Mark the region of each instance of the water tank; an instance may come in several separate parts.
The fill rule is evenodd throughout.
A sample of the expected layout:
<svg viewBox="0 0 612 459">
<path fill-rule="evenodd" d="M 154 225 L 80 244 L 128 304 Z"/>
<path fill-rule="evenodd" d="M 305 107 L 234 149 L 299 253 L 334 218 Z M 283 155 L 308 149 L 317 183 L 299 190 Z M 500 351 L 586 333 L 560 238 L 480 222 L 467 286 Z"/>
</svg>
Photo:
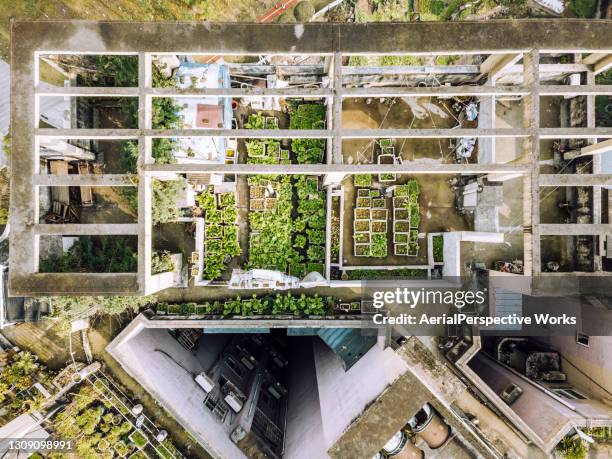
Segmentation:
<svg viewBox="0 0 612 459">
<path fill-rule="evenodd" d="M 424 455 L 423 451 L 415 446 L 410 440 L 404 431 L 399 431 L 386 443 L 381 452 L 381 457 L 397 459 L 423 459 Z"/>
<path fill-rule="evenodd" d="M 232 392 L 231 392 L 226 395 L 224 399 L 227 404 L 231 407 L 234 412 L 238 413 L 242 410 L 243 405 L 242 401 Z"/>
<path fill-rule="evenodd" d="M 195 382 L 202 387 L 205 392 L 209 393 L 215 386 L 215 385 L 214 381 L 203 372 L 202 372 L 195 377 Z"/>
<path fill-rule="evenodd" d="M 436 449 L 443 445 L 450 436 L 450 428 L 432 408 L 429 404 L 425 404 L 421 410 L 414 417 L 410 419 L 408 424 L 413 432 L 419 435 L 427 444 L 432 449 Z"/>
<path fill-rule="evenodd" d="M 385 445 L 382 451 L 385 456 L 391 457 L 399 453 L 404 447 L 408 439 L 403 431 L 398 431 Z"/>
</svg>

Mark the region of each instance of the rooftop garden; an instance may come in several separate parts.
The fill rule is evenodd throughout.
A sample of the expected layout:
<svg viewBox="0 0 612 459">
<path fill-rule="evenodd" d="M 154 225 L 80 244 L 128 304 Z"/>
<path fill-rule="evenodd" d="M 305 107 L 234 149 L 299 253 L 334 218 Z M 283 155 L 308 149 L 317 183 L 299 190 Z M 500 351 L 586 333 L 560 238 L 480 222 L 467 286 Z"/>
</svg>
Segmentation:
<svg viewBox="0 0 612 459">
<path fill-rule="evenodd" d="M 238 297 L 221 301 L 216 301 L 200 303 L 185 303 L 179 304 L 157 303 L 156 308 L 157 314 L 166 315 L 209 315 L 229 317 L 236 317 L 264 315 L 289 315 L 297 317 L 332 315 L 336 306 L 336 300 L 331 297 L 322 297 L 317 295 L 309 296 L 304 294 L 297 296 L 288 293 L 286 294 L 279 294 L 245 298 Z"/>
<path fill-rule="evenodd" d="M 281 148 L 281 141 L 277 139 L 250 139 L 245 142 L 247 157 L 247 163 L 254 164 L 291 164 L 289 150 Z M 278 129 L 278 118 L 274 117 L 267 117 L 260 113 L 249 115 L 247 123 L 245 125 L 245 129 Z"/>
<path fill-rule="evenodd" d="M 248 269 L 260 268 L 276 270 L 299 277 L 313 271 L 323 274 L 325 255 L 325 228 L 326 224 L 325 191 L 319 189 L 319 177 L 289 176 L 285 175 L 273 176 L 259 176 L 249 176 L 249 223 L 250 229 Z"/>
<path fill-rule="evenodd" d="M 129 236 L 80 236 L 68 250 L 60 255 L 52 255 L 40 260 L 39 271 L 51 273 L 68 272 L 99 273 L 125 273 L 137 271 L 137 255 L 136 238 Z"/>
<path fill-rule="evenodd" d="M 291 110 L 290 129 L 325 129 L 326 109 L 325 105 L 311 103 L 294 104 Z M 325 139 L 294 139 L 291 144 L 291 149 L 295 155 L 298 164 L 311 164 L 322 163 L 325 150 Z"/>
<path fill-rule="evenodd" d="M 214 194 L 214 187 L 208 186 L 197 198 L 197 205 L 203 212 L 203 217 L 205 221 L 205 230 L 204 237 L 205 245 L 203 278 L 207 280 L 214 280 L 220 277 L 226 265 L 232 258 L 241 255 L 241 250 L 238 238 L 238 231 L 236 201 L 236 195 L 232 192 Z"/>
<path fill-rule="evenodd" d="M 68 404 L 50 420 L 47 427 L 59 438 L 75 439 L 75 452 L 81 457 L 112 458 L 135 457 L 160 458 L 159 459 L 184 457 L 176 448 L 171 440 L 167 438 L 160 442 L 155 437 L 158 430 L 146 417 L 141 428 L 136 427 L 136 416 L 131 413 L 131 402 L 122 394 L 111 388 L 111 383 L 105 378 L 96 378 L 95 381 L 87 381 L 68 394 Z"/>
<path fill-rule="evenodd" d="M 420 213 L 418 201 L 420 190 L 416 180 L 411 180 L 404 185 L 397 185 L 395 189 L 393 201 L 393 223 L 394 251 L 395 255 L 410 256 L 417 256 L 419 251 L 418 232 L 418 227 L 420 223 Z"/>
<path fill-rule="evenodd" d="M 387 255 L 387 247 L 388 243 L 387 234 L 387 227 L 388 211 L 386 208 L 386 199 L 382 194 L 380 189 L 370 188 L 357 188 L 355 205 L 354 210 L 353 230 L 354 252 L 355 256 L 362 257 L 385 258 Z M 371 183 L 371 176 L 355 176 L 355 183 Z M 370 181 L 364 178 L 369 177 Z"/>
<path fill-rule="evenodd" d="M 250 139 L 245 142 L 247 163 L 256 164 L 291 164 L 291 153 L 298 164 L 314 164 L 322 162 L 325 154 L 325 139 L 293 139 L 289 141 L 281 141 L 277 139 Z M 326 121 L 326 108 L 323 104 L 311 103 L 304 103 L 289 101 L 290 111 L 289 129 L 324 129 Z M 250 114 L 244 126 L 247 129 L 278 129 L 279 125 L 278 118 L 271 116 L 266 116 L 260 112 Z"/>
<path fill-rule="evenodd" d="M 46 367 L 38 363 L 37 358 L 32 354 L 28 352 L 8 353 L 7 361 L 0 371 L 0 427 L 21 414 L 40 408 L 45 397 L 34 385 L 38 383 L 50 391 L 52 374 Z"/>
</svg>

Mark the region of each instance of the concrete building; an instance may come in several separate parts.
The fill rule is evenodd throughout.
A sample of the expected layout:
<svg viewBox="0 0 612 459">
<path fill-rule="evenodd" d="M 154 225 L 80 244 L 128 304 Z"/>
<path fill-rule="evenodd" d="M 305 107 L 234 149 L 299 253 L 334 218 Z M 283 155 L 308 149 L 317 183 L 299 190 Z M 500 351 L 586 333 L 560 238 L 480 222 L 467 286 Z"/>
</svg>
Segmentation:
<svg viewBox="0 0 612 459">
<path fill-rule="evenodd" d="M 211 183 L 212 177 L 276 173 L 319 176 L 328 196 L 328 210 L 333 210 L 333 196 L 340 196 L 343 217 L 352 213 L 350 178 L 357 174 L 412 176 L 427 184 L 447 173 L 460 200 L 456 211 L 471 218 L 466 230 L 477 232 L 462 239 L 477 245 L 502 240 L 517 250 L 501 252 L 498 258 L 517 259 L 524 275 L 533 277 L 533 291 L 553 291 L 557 276 L 609 276 L 610 270 L 608 192 L 610 177 L 601 170 L 601 155 L 609 150 L 609 127 L 595 125 L 594 97 L 609 95 L 609 88 L 595 84 L 595 76 L 611 67 L 608 21 L 541 21 L 449 24 L 401 24 L 203 25 L 137 24 L 70 22 L 22 23 L 13 26 L 12 109 L 14 153 L 11 227 L 16 229 L 12 238 L 10 289 L 13 294 L 144 294 L 162 288 L 151 276 L 152 235 L 150 211 L 152 181 L 190 175 L 198 183 Z M 48 174 L 39 164 L 48 142 L 62 141 L 74 147 L 77 139 L 90 141 L 139 140 L 138 194 L 140 211 L 136 222 L 96 221 L 96 225 L 58 221 L 54 224 L 42 222 L 38 196 L 48 188 L 75 187 L 122 187 L 135 185 L 127 174 Z M 187 128 L 168 131 L 151 129 L 152 100 L 171 96 L 186 101 L 209 98 L 242 100 L 248 98 L 275 101 L 286 98 L 318 99 L 327 105 L 325 129 L 242 129 L 228 124 L 229 104 L 224 104 L 223 127 Z M 152 138 L 160 137 L 188 139 L 297 138 L 327 139 L 326 164 L 265 164 L 206 163 L 189 154 L 174 164 L 156 164 L 151 158 Z M 58 235 L 75 236 L 119 235 L 136 237 L 139 261 L 136 273 L 39 273 L 42 241 Z M 139 57 L 139 86 L 124 88 L 53 86 L 39 79 L 37 59 L 52 51 L 55 55 L 123 53 Z M 86 128 L 47 128 L 37 122 L 43 100 L 49 97 L 59 99 L 95 96 L 138 98 L 139 116 L 137 129 Z M 432 112 L 442 117 L 443 107 L 422 106 L 419 97 L 473 101 L 455 114 L 459 124 L 449 127 L 406 128 L 407 119 L 389 128 L 355 128 L 348 107 L 355 103 L 394 98 L 408 105 L 417 119 Z M 178 57 L 210 54 L 267 55 L 267 65 L 230 63 L 221 81 L 206 75 L 194 76 L 208 82 L 176 88 L 153 88 L 151 62 L 176 62 Z M 342 145 L 374 139 L 388 139 L 399 144 L 429 139 L 457 140 L 448 160 L 400 155 L 390 164 L 352 157 L 358 152 Z M 374 56 L 384 54 L 427 56 L 461 54 L 469 64 L 405 66 L 346 65 L 353 56 Z M 341 277 L 362 266 L 347 244 L 340 244 L 340 259 L 332 261 L 329 220 L 323 276 L 329 286 L 343 286 Z M 399 259 L 367 268 L 382 269 L 419 268 L 432 277 L 437 265 L 428 259 L 413 265 L 402 247 L 396 247 Z M 455 273 L 462 244 L 445 244 L 446 272 Z M 263 85 L 227 84 L 227 75 L 257 78 Z M 551 124 L 542 105 L 554 99 L 561 115 Z M 546 186 L 568 192 L 550 201 Z M 562 220 L 558 223 L 547 223 L 547 212 Z M 305 56 L 301 63 L 281 56 Z M 460 43 L 452 37 L 471 37 Z M 121 40 L 107 40 L 108 32 Z M 395 37 L 392 49 L 386 37 Z M 483 239 L 475 233 L 492 233 Z M 496 269 L 490 261 L 483 268 Z M 194 257 L 195 274 L 200 262 Z M 203 285 L 197 276 L 193 285 Z M 543 204 L 552 202 L 552 211 Z"/>
<path fill-rule="evenodd" d="M 139 382 L 200 442 L 216 457 L 252 457 L 258 451 L 265 451 L 269 457 L 371 457 L 429 401 L 451 426 L 458 420 L 447 418 L 433 393 L 419 383 L 415 385 L 410 366 L 402 357 L 400 352 L 384 344 L 384 340 L 362 334 L 358 329 L 337 329 L 330 323 L 317 331 L 310 328 L 269 329 L 263 328 L 241 329 L 232 327 L 232 322 L 204 328 L 194 348 L 187 350 L 177 339 L 176 330 L 185 330 L 182 323 L 172 334 L 162 322 L 140 314 L 109 346 L 107 351 Z M 444 438 L 444 451 L 468 452 L 473 450 L 472 439 L 460 437 L 455 432 L 453 439 Z M 373 416 L 372 411 L 381 409 L 385 403 L 383 418 L 363 431 L 363 423 Z M 389 393 L 395 393 L 393 400 L 400 405 L 391 410 Z M 347 352 L 357 354 L 349 366 L 346 361 Z M 424 442 L 420 448 L 429 449 Z M 234 396 L 227 402 L 230 392 Z"/>
<path fill-rule="evenodd" d="M 464 349 L 458 358 L 453 346 L 438 346 L 436 339 L 411 337 L 392 340 L 364 335 L 357 329 L 339 329 L 332 321 L 316 323 L 317 329 L 268 322 L 245 329 L 241 320 L 201 321 L 202 329 L 192 329 L 193 322 L 162 319 L 142 313 L 109 345 L 108 352 L 200 442 L 216 457 L 248 457 L 261 448 L 256 441 L 244 443 L 232 428 L 244 421 L 215 391 L 240 394 L 245 386 L 238 374 L 265 374 L 262 355 L 269 355 L 278 384 L 261 383 L 256 396 L 236 397 L 247 400 L 239 413 L 261 410 L 259 397 L 283 401 L 284 421 L 264 431 L 284 433 L 276 451 L 267 453 L 277 457 L 370 457 L 394 444 L 399 434 L 402 454 L 425 452 L 425 456 L 440 455 L 447 457 L 546 457 L 564 436 L 578 429 L 612 425 L 606 365 L 596 365 L 597 373 L 592 378 L 584 372 L 586 365 L 571 356 L 571 367 L 563 355 L 543 342 L 514 338 L 498 339 L 505 361 L 501 361 L 475 337 L 471 346 L 461 346 L 456 339 L 451 343 Z M 199 332 L 195 346 L 189 350 L 176 338 L 179 330 Z M 349 367 L 344 360 L 343 348 L 359 355 Z M 519 387 L 519 396 L 513 400 L 505 398 L 510 385 Z M 518 358 L 513 343 L 521 343 L 529 358 Z M 608 338 L 591 337 L 592 347 L 605 346 Z M 254 376 L 249 387 L 255 388 L 262 379 Z M 535 374 L 529 361 L 541 361 Z M 250 431 L 256 435 L 259 431 L 253 423 Z M 278 344 L 284 346 L 282 357 L 278 351 Z M 239 367 L 238 373 L 227 368 Z M 283 388 L 271 391 L 270 386 Z"/>
<path fill-rule="evenodd" d="M 515 338 L 476 337 L 471 345 L 459 356 L 451 351 L 448 355 L 455 365 L 480 394 L 500 411 L 502 417 L 507 419 L 545 453 L 550 454 L 562 438 L 576 430 L 610 426 L 612 422 L 612 410 L 610 406 L 610 392 L 606 387 L 610 368 L 604 363 L 588 366 L 584 363 L 596 359 L 600 348 L 611 345 L 608 336 L 589 337 Z M 573 347 L 587 358 L 574 361 L 574 356 L 568 357 L 565 353 L 576 353 Z M 594 372 L 586 373 L 588 367 Z"/>
</svg>

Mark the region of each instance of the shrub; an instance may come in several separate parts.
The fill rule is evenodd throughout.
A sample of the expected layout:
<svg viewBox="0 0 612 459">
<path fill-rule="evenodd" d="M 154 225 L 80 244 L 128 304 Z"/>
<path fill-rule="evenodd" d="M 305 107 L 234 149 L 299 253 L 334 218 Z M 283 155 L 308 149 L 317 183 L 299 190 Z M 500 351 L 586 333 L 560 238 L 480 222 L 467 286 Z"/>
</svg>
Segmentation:
<svg viewBox="0 0 612 459">
<path fill-rule="evenodd" d="M 176 208 L 176 203 L 180 190 L 185 184 L 183 180 L 167 181 L 153 180 L 152 185 L 153 192 L 152 203 L 152 219 L 153 225 L 169 222 L 175 220 L 180 217 L 180 209 Z"/>
<path fill-rule="evenodd" d="M 296 18 L 292 10 L 288 10 L 284 12 L 278 17 L 278 23 L 293 23 L 297 22 Z"/>
<path fill-rule="evenodd" d="M 312 17 L 315 13 L 315 9 L 312 3 L 308 0 L 303 0 L 294 8 L 294 15 L 298 22 L 308 22 Z"/>
<path fill-rule="evenodd" d="M 171 164 L 176 162 L 174 153 L 175 141 L 171 139 L 167 138 L 154 138 L 152 144 L 152 156 L 156 164 Z"/>
<path fill-rule="evenodd" d="M 81 236 L 68 251 L 59 255 L 55 255 L 40 261 L 40 272 L 77 272 L 100 273 L 124 273 L 137 271 L 137 253 L 129 238 L 124 236 Z"/>
<path fill-rule="evenodd" d="M 170 253 L 166 251 L 152 253 L 152 273 L 155 274 L 172 271 L 175 269 L 175 265 Z"/>
<path fill-rule="evenodd" d="M 133 140 L 126 140 L 121 142 L 121 165 L 124 170 L 129 173 L 137 173 L 137 163 L 139 154 L 137 141 Z"/>
<path fill-rule="evenodd" d="M 557 448 L 565 459 L 583 459 L 587 457 L 587 447 L 585 443 L 582 439 L 578 437 L 573 437 L 567 436 L 562 439 Z"/>
<path fill-rule="evenodd" d="M 582 18 L 593 18 L 596 13 L 598 4 L 597 0 L 571 0 L 569 4 L 569 8 L 577 17 Z"/>
<path fill-rule="evenodd" d="M 381 270 L 374 270 L 362 269 L 360 270 L 347 270 L 348 278 L 351 280 L 381 279 L 411 278 L 415 277 L 420 278 L 427 277 L 427 270 L 411 269 Z"/>
<path fill-rule="evenodd" d="M 434 262 L 442 262 L 443 260 L 443 237 L 441 236 L 433 236 L 432 240 L 433 246 L 433 254 Z"/>
</svg>

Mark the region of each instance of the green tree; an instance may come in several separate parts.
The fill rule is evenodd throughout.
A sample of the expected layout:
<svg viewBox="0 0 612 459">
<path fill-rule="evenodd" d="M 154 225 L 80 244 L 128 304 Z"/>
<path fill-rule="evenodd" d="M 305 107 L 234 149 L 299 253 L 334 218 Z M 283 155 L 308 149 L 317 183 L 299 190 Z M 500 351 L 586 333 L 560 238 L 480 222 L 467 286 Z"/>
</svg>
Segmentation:
<svg viewBox="0 0 612 459">
<path fill-rule="evenodd" d="M 152 185 L 153 191 L 152 221 L 155 226 L 156 224 L 169 222 L 175 220 L 180 217 L 180 210 L 175 206 L 181 189 L 185 185 L 183 180 L 166 181 L 154 180 Z"/>
<path fill-rule="evenodd" d="M 308 22 L 312 17 L 315 13 L 315 9 L 312 3 L 308 0 L 303 0 L 295 7 L 294 11 L 294 15 L 298 22 Z"/>
</svg>

